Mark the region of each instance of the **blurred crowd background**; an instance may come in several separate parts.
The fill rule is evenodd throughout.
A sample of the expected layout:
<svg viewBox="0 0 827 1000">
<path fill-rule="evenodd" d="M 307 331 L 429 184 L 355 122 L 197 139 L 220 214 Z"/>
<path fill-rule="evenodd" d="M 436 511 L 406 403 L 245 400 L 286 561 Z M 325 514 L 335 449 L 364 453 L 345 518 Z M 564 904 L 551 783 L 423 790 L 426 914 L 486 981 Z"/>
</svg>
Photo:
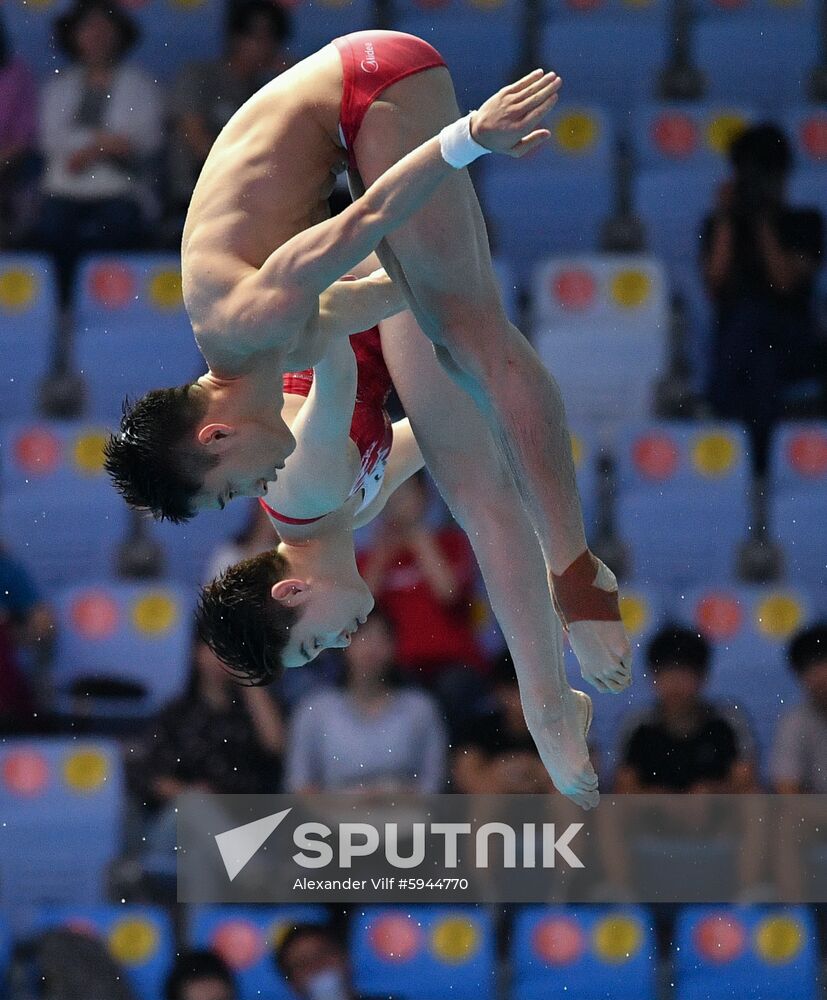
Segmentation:
<svg viewBox="0 0 827 1000">
<path fill-rule="evenodd" d="M 308 0 L 281 7 L 267 0 L 6 1 L 0 8 L 0 914 L 0 966 L 11 996 L 125 1000 L 393 996 L 409 1000 L 566 997 L 816 997 L 821 954 L 818 909 L 643 910 L 624 903 L 622 878 L 616 907 L 251 910 L 174 908 L 175 797 L 185 790 L 554 793 L 524 723 L 515 674 L 491 616 L 469 546 L 423 473 L 399 490 L 378 522 L 359 533 L 360 566 L 379 607 L 349 650 L 288 674 L 272 689 L 238 689 L 191 630 L 196 587 L 231 562 L 273 546 L 273 531 L 256 504 L 239 502 L 180 527 L 152 524 L 126 510 L 101 472 L 101 447 L 126 395 L 184 381 L 201 370 L 181 299 L 178 244 L 189 195 L 213 140 L 237 108 L 265 81 L 339 34 L 376 25 L 420 34 L 444 53 L 465 109 L 534 64 L 557 69 L 565 83 L 547 147 L 526 162 L 489 157 L 474 167 L 507 307 L 562 385 L 591 547 L 617 571 L 637 663 L 632 692 L 595 698 L 593 755 L 605 792 L 827 792 L 827 285 L 821 265 L 827 195 L 827 7 L 813 0 Z M 344 186 L 331 198 L 334 212 L 349 201 Z"/>
</svg>

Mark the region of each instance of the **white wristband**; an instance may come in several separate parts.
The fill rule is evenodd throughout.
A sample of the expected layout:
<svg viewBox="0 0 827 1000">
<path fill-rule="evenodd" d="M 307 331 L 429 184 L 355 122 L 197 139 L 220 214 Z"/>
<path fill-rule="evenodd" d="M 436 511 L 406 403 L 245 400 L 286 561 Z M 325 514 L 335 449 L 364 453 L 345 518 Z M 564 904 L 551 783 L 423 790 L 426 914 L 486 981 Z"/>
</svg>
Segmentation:
<svg viewBox="0 0 827 1000">
<path fill-rule="evenodd" d="M 440 148 L 443 159 L 452 167 L 456 169 L 462 169 L 481 156 L 492 152 L 478 143 L 471 135 L 470 126 L 472 111 L 466 116 L 443 128 L 439 134 Z"/>
</svg>

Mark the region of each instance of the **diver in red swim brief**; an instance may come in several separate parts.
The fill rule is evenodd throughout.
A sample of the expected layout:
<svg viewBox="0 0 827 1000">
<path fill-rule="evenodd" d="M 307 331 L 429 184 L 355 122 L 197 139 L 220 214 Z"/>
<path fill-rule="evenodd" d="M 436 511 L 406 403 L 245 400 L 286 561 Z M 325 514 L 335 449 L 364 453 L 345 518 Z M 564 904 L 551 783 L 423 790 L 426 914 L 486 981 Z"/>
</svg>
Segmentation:
<svg viewBox="0 0 827 1000">
<path fill-rule="evenodd" d="M 431 45 L 418 37 L 397 32 L 376 30 L 352 33 L 332 41 L 340 55 L 343 75 L 340 123 L 340 135 L 348 154 L 349 166 L 357 168 L 354 150 L 354 144 L 367 111 L 376 99 L 393 84 L 428 69 L 446 66 L 441 56 Z"/>
</svg>

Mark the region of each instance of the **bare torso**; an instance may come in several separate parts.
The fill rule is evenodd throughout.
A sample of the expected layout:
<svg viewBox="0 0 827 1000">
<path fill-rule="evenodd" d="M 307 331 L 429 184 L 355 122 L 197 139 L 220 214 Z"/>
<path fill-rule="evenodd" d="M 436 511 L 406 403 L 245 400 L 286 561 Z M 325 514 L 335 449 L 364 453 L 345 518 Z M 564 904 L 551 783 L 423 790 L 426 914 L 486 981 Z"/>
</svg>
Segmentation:
<svg viewBox="0 0 827 1000">
<path fill-rule="evenodd" d="M 329 216 L 327 201 L 338 174 L 347 164 L 337 135 L 342 85 L 341 61 L 334 46 L 328 45 L 264 86 L 233 116 L 212 147 L 192 195 L 182 240 L 182 276 L 185 302 L 199 346 L 213 371 L 231 363 L 224 347 L 228 339 L 222 321 L 222 306 L 238 282 L 262 265 L 271 253 L 292 237 Z M 291 368 L 302 369 L 316 361 L 312 318 L 305 330 L 285 330 L 285 347 L 289 348 Z"/>
</svg>

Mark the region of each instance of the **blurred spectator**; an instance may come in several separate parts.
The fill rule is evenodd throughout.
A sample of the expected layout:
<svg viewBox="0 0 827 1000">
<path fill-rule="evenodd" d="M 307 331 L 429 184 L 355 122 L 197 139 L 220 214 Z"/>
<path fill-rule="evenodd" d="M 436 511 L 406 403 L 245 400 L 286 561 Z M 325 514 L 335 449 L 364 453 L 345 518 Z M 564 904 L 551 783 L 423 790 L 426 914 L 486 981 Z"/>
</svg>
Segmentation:
<svg viewBox="0 0 827 1000">
<path fill-rule="evenodd" d="M 37 688 L 45 685 L 39 669 L 47 665 L 53 652 L 55 623 L 52 610 L 43 599 L 25 568 L 0 548 L 0 730 L 7 732 L 33 728 L 32 710 L 40 692 Z"/>
<path fill-rule="evenodd" d="M 161 145 L 162 109 L 156 85 L 139 69 L 123 61 L 138 39 L 138 26 L 124 8 L 110 0 L 76 0 L 75 6 L 56 21 L 57 43 L 70 59 L 70 66 L 56 74 L 45 87 L 40 122 L 40 145 L 46 159 L 43 187 L 46 197 L 32 237 L 36 246 L 53 254 L 60 269 L 62 295 L 66 301 L 70 293 L 74 262 L 80 254 L 102 250 L 127 250 L 139 246 L 145 234 L 145 225 L 154 205 L 148 179 L 153 159 Z"/>
<path fill-rule="evenodd" d="M 204 581 L 210 581 L 219 575 L 230 566 L 245 559 L 253 557 L 273 548 L 278 543 L 269 516 L 257 501 L 250 501 L 249 517 L 241 532 L 232 539 L 224 542 L 216 548 L 210 558 Z"/>
<path fill-rule="evenodd" d="M 771 778 L 775 791 L 783 793 L 827 793 L 827 623 L 821 623 L 799 633 L 791 644 L 789 652 L 790 667 L 797 675 L 803 688 L 804 698 L 801 704 L 788 710 L 781 718 L 776 736 L 771 759 Z"/>
<path fill-rule="evenodd" d="M 4 22 L 0 17 L 0 246 L 6 246 L 13 241 L 22 223 L 21 204 L 29 201 L 24 192 L 31 187 L 35 173 L 35 152 L 37 97 L 36 83 L 30 70 L 23 61 L 14 55 Z"/>
<path fill-rule="evenodd" d="M 407 481 L 389 499 L 371 547 L 359 558 L 360 571 L 379 605 L 391 621 L 397 636 L 397 661 L 405 676 L 432 689 L 445 705 L 449 719 L 465 713 L 489 668 L 475 631 L 472 615 L 477 566 L 466 535 L 454 524 L 435 530 L 426 523 L 428 500 L 427 478 L 424 471 Z"/>
<path fill-rule="evenodd" d="M 299 1000 L 380 1000 L 357 993 L 353 985 L 345 943 L 329 926 L 308 923 L 296 925 L 287 932 L 278 945 L 274 957 L 277 969 L 287 981 Z M 393 1000 L 392 996 L 383 993 L 382 1000 Z"/>
<path fill-rule="evenodd" d="M 280 712 L 266 689 L 237 685 L 206 644 L 196 641 L 193 651 L 193 664 L 187 692 L 167 707 L 150 725 L 127 762 L 130 784 L 143 803 L 156 813 L 146 840 L 149 855 L 171 855 L 175 840 L 174 798 L 188 790 L 226 794 L 275 792 L 280 788 L 280 760 L 283 738 Z"/>
<path fill-rule="evenodd" d="M 818 378 L 818 347 L 814 314 L 814 280 L 820 261 L 823 239 L 823 219 L 816 209 L 794 209 L 785 203 L 785 187 L 792 164 L 791 148 L 783 132 L 773 125 L 763 124 L 748 129 L 733 143 L 730 155 L 735 175 L 720 188 L 716 212 L 705 221 L 702 248 L 704 278 L 717 312 L 709 392 L 710 401 L 719 417 L 747 422 L 751 434 L 756 472 L 764 473 L 768 442 L 773 425 L 784 416 L 791 389 L 803 381 Z"/>
<path fill-rule="evenodd" d="M 243 0 L 230 4 L 227 18 L 224 56 L 220 59 L 192 63 L 183 69 L 175 86 L 172 103 L 174 135 L 170 150 L 169 181 L 171 208 L 176 215 L 183 216 L 202 166 L 217 136 L 232 116 L 254 93 L 287 66 L 283 47 L 290 33 L 289 15 L 279 4 L 268 0 Z"/>
<path fill-rule="evenodd" d="M 384 792 L 394 791 L 441 792 L 445 778 L 446 735 L 433 699 L 426 693 L 397 686 L 394 638 L 387 620 L 375 612 L 355 635 L 344 655 L 346 674 L 344 687 L 317 692 L 304 699 L 294 711 L 288 744 L 286 787 L 291 792 L 331 791 Z"/>
<path fill-rule="evenodd" d="M 164 1000 L 238 1000 L 238 993 L 233 974 L 225 962 L 214 952 L 208 950 L 179 952 L 166 981 L 164 996 Z"/>
<path fill-rule="evenodd" d="M 548 774 L 538 754 L 526 724 L 515 670 L 508 654 L 503 654 L 494 664 L 491 681 L 491 691 L 483 712 L 472 719 L 465 732 L 458 735 L 451 765 L 453 790 L 462 793 L 526 793 L 548 793 L 554 790 Z"/>
<path fill-rule="evenodd" d="M 647 656 L 654 683 L 656 698 L 652 706 L 634 717 L 627 725 L 620 753 L 621 764 L 616 777 L 616 791 L 622 793 L 685 792 L 741 792 L 757 790 L 753 740 L 747 727 L 736 711 L 712 703 L 703 697 L 703 691 L 709 668 L 710 650 L 704 637 L 690 630 L 667 627 L 656 634 L 649 645 Z"/>
</svg>

